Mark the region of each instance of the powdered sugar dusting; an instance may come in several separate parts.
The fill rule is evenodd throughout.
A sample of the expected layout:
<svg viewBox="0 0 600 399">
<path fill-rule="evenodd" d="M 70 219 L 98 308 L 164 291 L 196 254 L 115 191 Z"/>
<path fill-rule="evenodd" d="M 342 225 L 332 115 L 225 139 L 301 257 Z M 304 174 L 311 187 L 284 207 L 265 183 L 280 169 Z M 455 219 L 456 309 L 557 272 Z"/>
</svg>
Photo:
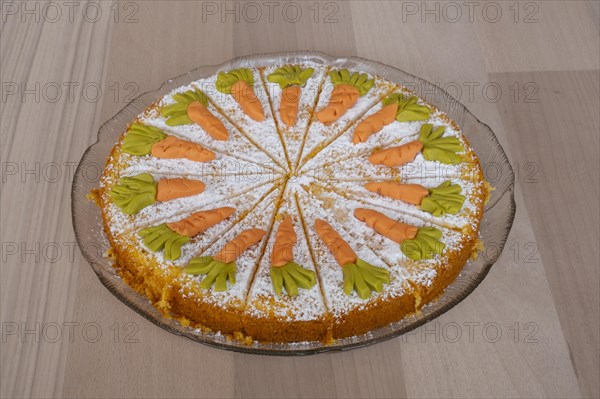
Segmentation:
<svg viewBox="0 0 600 399">
<path fill-rule="evenodd" d="M 328 212 L 323 212 L 323 208 L 315 204 L 317 201 L 304 191 L 298 193 L 298 198 L 302 213 L 308 225 L 309 238 L 317 263 L 321 282 L 325 288 L 324 293 L 328 309 L 334 317 L 341 317 L 351 311 L 366 308 L 375 302 L 384 299 L 401 296 L 411 292 L 411 288 L 407 282 L 408 276 L 402 268 L 391 268 L 378 256 L 364 244 L 364 240 L 358 239 L 349 235 L 340 223 Z M 369 299 L 363 300 L 354 291 L 348 297 L 343 290 L 343 278 L 342 269 L 316 232 L 314 228 L 314 221 L 318 218 L 327 221 L 354 250 L 359 258 L 374 266 L 384 268 L 390 272 L 390 284 L 386 284 L 381 293 L 373 292 Z"/>
<path fill-rule="evenodd" d="M 369 92 L 363 96 L 359 97 L 355 105 L 351 108 L 335 122 L 329 125 L 324 125 L 314 116 L 306 137 L 301 157 L 300 165 L 308 161 L 325 142 L 332 140 L 371 107 L 395 87 L 394 85 L 377 77 L 368 76 L 376 81 Z M 329 76 L 327 76 L 324 83 L 316 108 L 316 113 L 327 106 L 333 90 L 334 86 Z"/>
<path fill-rule="evenodd" d="M 480 167 L 458 128 L 441 112 L 434 110 L 429 120 L 420 122 L 393 122 L 369 138 L 366 143 L 351 144 L 356 124 L 381 109 L 381 99 L 393 90 L 407 94 L 407 90 L 377 77 L 373 88 L 336 122 L 325 127 L 312 114 L 327 105 L 333 89 L 326 67 L 308 62 L 300 68 L 312 67 L 316 71 L 302 90 L 297 124 L 289 128 L 283 124 L 277 111 L 282 94 L 280 85 L 267 82 L 265 77 L 281 65 L 252 69 L 255 82 L 254 89 L 266 115 L 265 122 L 256 122 L 244 114 L 232 95 L 220 93 L 215 89 L 216 75 L 174 90 L 139 117 L 140 122 L 161 129 L 166 133 L 204 146 L 217 154 L 215 160 L 203 163 L 180 159 L 161 159 L 123 154 L 117 146 L 102 177 L 101 192 L 108 229 L 117 243 L 138 249 L 150 266 L 156 264 L 165 275 L 174 267 L 183 268 L 196 256 L 211 256 L 242 231 L 251 228 L 262 228 L 268 233 L 260 242 L 243 253 L 236 261 L 236 282 L 222 292 L 198 287 L 204 276 L 179 275 L 174 281 L 182 296 L 189 300 L 244 312 L 253 318 L 276 319 L 280 321 L 306 321 L 323 320 L 329 314 L 340 320 L 351 311 L 367 309 L 380 301 L 414 294 L 414 286 L 431 287 L 442 269 L 449 266 L 449 254 L 459 251 L 477 230 L 487 184 L 480 179 Z M 123 214 L 113 203 L 108 193 L 121 177 L 149 173 L 156 179 L 179 177 L 201 180 L 206 186 L 204 193 L 148 206 L 133 216 Z M 462 155 L 466 161 L 456 166 L 425 160 L 420 153 L 412 163 L 393 168 L 372 164 L 367 160 L 373 151 L 404 144 L 418 138 L 419 129 L 425 123 L 446 127 L 445 136 L 458 137 L 467 150 Z M 363 300 L 354 292 L 349 295 L 344 294 L 342 269 L 313 228 L 316 218 L 328 221 L 364 261 L 390 271 L 390 281 L 380 293 L 373 292 L 369 299 Z M 141 228 L 181 220 L 194 212 L 226 206 L 235 207 L 235 214 L 182 245 L 182 256 L 175 261 L 166 261 L 160 252 L 155 253 L 146 248 L 138 234 Z M 394 219 L 417 227 L 434 226 L 443 231 L 441 240 L 446 246 L 442 254 L 428 260 L 412 261 L 403 254 L 398 244 L 379 234 L 352 215 L 358 207 L 374 209 Z M 364 189 L 364 182 L 384 180 L 416 183 L 432 189 L 447 180 L 460 185 L 466 200 L 459 214 L 435 217 L 416 206 L 381 196 Z M 270 276 L 271 254 L 278 225 L 289 214 L 292 218 L 298 240 L 294 250 L 294 262 L 317 273 L 318 283 L 309 290 L 300 289 L 297 297 L 275 294 Z M 169 127 L 159 111 L 160 107 L 174 103 L 172 95 L 197 88 L 209 97 L 208 109 L 222 121 L 229 133 L 229 140 L 216 141 L 196 124 Z"/>
<path fill-rule="evenodd" d="M 282 121 L 278 111 L 283 92 L 278 83 L 271 83 L 266 80 L 268 75 L 284 65 L 275 65 L 265 68 L 263 75 L 265 79 L 265 83 L 271 102 L 272 106 L 275 111 L 275 117 L 282 136 L 285 143 L 292 170 L 294 169 L 300 156 L 300 153 L 307 127 L 315 107 L 317 98 L 326 72 L 328 68 L 315 63 L 307 63 L 299 65 L 301 69 L 313 68 L 314 72 L 311 78 L 309 78 L 305 86 L 301 88 L 301 96 L 299 101 L 297 123 L 293 126 L 288 126 Z"/>
<path fill-rule="evenodd" d="M 411 141 L 418 139 L 420 129 L 423 124 L 430 123 L 435 127 L 444 126 L 445 130 L 444 136 L 455 136 L 466 146 L 462 136 L 446 118 L 440 112 L 433 112 L 431 117 L 425 121 L 401 122 L 395 121 L 385 126 L 378 132 L 369 137 L 366 142 L 353 144 L 352 140 L 356 126 L 362 121 L 382 109 L 383 105 L 380 101 L 354 124 L 326 148 L 306 163 L 305 168 L 318 177 L 325 180 L 337 179 L 352 180 L 380 179 L 389 180 L 398 180 L 418 177 L 438 177 L 443 178 L 467 176 L 470 170 L 463 165 L 449 165 L 434 161 L 426 161 L 420 152 L 414 161 L 401 167 L 389 167 L 382 165 L 373 165 L 368 158 L 373 152 L 396 146 L 404 145 Z M 404 89 L 398 89 L 394 93 L 407 94 Z"/>
<path fill-rule="evenodd" d="M 483 184 L 466 181 L 454 178 L 449 180 L 452 184 L 459 185 L 462 189 L 462 193 L 465 197 L 465 201 L 459 213 L 454 215 L 450 214 L 446 214 L 441 216 L 434 216 L 427 212 L 421 210 L 419 206 L 406 203 L 402 201 L 383 196 L 369 191 L 362 184 L 355 182 L 339 182 L 333 181 L 325 186 L 343 196 L 345 195 L 353 198 L 360 202 L 366 207 L 385 208 L 393 210 L 407 214 L 443 227 L 452 228 L 463 230 L 468 224 L 475 232 L 479 223 L 479 218 L 478 211 L 483 205 Z M 411 184 L 420 184 L 427 188 L 436 188 L 439 184 L 436 180 L 431 181 L 427 179 L 412 180 Z"/>
<path fill-rule="evenodd" d="M 199 80 L 191 84 L 196 87 L 204 92 L 217 107 L 237 126 L 251 139 L 270 155 L 272 159 L 282 167 L 286 166 L 287 162 L 281 141 L 276 128 L 270 108 L 266 92 L 261 81 L 259 70 L 256 68 L 252 70 L 254 81 L 254 91 L 262 106 L 265 118 L 262 122 L 255 121 L 242 112 L 240 107 L 232 95 L 219 92 L 216 89 L 217 76 Z"/>
<path fill-rule="evenodd" d="M 235 284 L 228 283 L 227 291 L 217 292 L 211 289 L 201 289 L 198 284 L 206 277 L 204 275 L 194 276 L 183 274 L 178 278 L 178 282 L 182 287 L 182 293 L 187 299 L 211 303 L 216 306 L 228 307 L 232 306 L 243 309 L 245 301 L 256 266 L 267 237 L 265 236 L 261 241 L 241 254 L 236 261 L 236 280 Z M 212 245 L 198 255 L 201 256 L 213 256 L 231 240 L 245 230 L 252 228 L 258 228 L 268 231 L 275 209 L 276 198 L 279 194 L 278 189 L 272 193 L 241 221 L 221 237 Z"/>
<path fill-rule="evenodd" d="M 200 209 L 195 209 L 194 212 L 213 209 L 223 207 L 232 207 L 236 209 L 235 213 L 227 219 L 213 226 L 201 234 L 192 238 L 192 240 L 181 247 L 181 254 L 180 258 L 174 261 L 169 261 L 164 259 L 161 252 L 149 252 L 161 265 L 176 266 L 184 267 L 192 257 L 196 256 L 207 248 L 232 227 L 243 219 L 253 208 L 259 204 L 270 191 L 275 189 L 268 184 L 256 188 L 256 189 L 237 196 L 226 199 L 216 204 L 210 205 Z M 193 212 L 186 212 L 181 214 L 163 219 L 162 223 L 176 222 L 188 216 Z M 141 237 L 137 236 L 140 246 L 146 248 Z"/>
<path fill-rule="evenodd" d="M 293 298 L 284 291 L 284 295 L 279 296 L 275 293 L 270 276 L 271 260 L 271 254 L 277 229 L 281 221 L 288 216 L 292 217 L 294 228 L 298 238 L 297 244 L 294 248 L 294 261 L 305 268 L 314 271 L 316 270 L 311 258 L 308 244 L 294 198 L 293 189 L 287 187 L 282 204 L 278 211 L 275 225 L 272 230 L 264 253 L 250 291 L 246 308 L 246 312 L 254 317 L 275 317 L 280 320 L 297 321 L 317 320 L 323 318 L 326 312 L 325 306 L 321 294 L 319 283 L 309 289 L 299 289 L 299 294 Z"/>
<path fill-rule="evenodd" d="M 209 111 L 223 123 L 230 136 L 227 140 L 217 140 L 213 138 L 196 123 L 177 126 L 170 126 L 166 124 L 166 119 L 160 115 L 159 109 L 175 102 L 172 98 L 173 94 L 181 93 L 195 89 L 191 86 L 186 86 L 175 90 L 164 97 L 158 104 L 157 108 L 149 109 L 139 120 L 145 124 L 160 129 L 166 133 L 183 139 L 197 143 L 213 151 L 221 153 L 248 162 L 252 162 L 271 170 L 281 170 L 281 167 L 276 164 L 263 150 L 257 151 L 257 147 L 250 141 L 216 109 L 210 102 L 207 107 Z"/>
<path fill-rule="evenodd" d="M 318 186 L 307 187 L 311 202 L 317 203 L 328 213 L 356 240 L 365 242 L 367 246 L 385 262 L 392 267 L 406 268 L 408 278 L 414 282 L 430 281 L 430 273 L 437 268 L 446 260 L 443 255 L 437 255 L 433 258 L 428 260 L 411 261 L 400 251 L 399 244 L 377 233 L 364 223 L 360 221 L 353 216 L 354 209 L 366 207 L 358 201 L 345 198 L 333 192 L 325 190 Z M 391 218 L 413 226 L 420 227 L 431 226 L 439 228 L 442 232 L 442 237 L 440 241 L 446 245 L 445 252 L 461 249 L 463 240 L 463 235 L 457 232 L 437 226 L 407 214 L 386 209 L 377 209 L 382 213 Z"/>
</svg>

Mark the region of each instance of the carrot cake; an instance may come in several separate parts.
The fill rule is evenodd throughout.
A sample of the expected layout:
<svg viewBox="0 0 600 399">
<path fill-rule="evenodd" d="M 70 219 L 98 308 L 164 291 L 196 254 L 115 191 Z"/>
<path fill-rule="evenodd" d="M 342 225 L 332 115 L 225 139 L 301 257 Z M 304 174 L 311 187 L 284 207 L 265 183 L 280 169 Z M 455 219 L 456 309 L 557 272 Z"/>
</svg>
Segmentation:
<svg viewBox="0 0 600 399">
<path fill-rule="evenodd" d="M 105 228 L 116 270 L 127 284 L 146 297 L 165 315 L 193 327 L 220 333 L 245 342 L 324 342 L 362 334 L 400 320 L 438 297 L 456 277 L 477 248 L 480 220 L 489 192 L 478 158 L 457 125 L 439 110 L 399 84 L 363 72 L 309 62 L 227 70 L 179 88 L 158 99 L 130 124 L 109 155 L 98 192 Z"/>
</svg>

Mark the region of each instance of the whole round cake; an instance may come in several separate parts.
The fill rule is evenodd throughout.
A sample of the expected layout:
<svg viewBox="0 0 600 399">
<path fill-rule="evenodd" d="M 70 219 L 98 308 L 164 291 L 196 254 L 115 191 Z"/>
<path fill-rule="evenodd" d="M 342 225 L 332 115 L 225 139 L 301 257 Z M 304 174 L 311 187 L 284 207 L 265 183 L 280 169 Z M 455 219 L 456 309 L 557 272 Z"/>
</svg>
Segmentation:
<svg viewBox="0 0 600 399">
<path fill-rule="evenodd" d="M 406 317 L 440 295 L 477 250 L 479 226 L 489 191 L 478 159 L 457 125 L 441 112 L 401 85 L 361 71 L 306 62 L 227 70 L 174 90 L 150 106 L 129 125 L 108 159 L 97 194 L 116 269 L 127 284 L 148 298 L 163 314 L 193 327 L 221 333 L 243 342 L 263 341 L 272 342 L 329 341 L 362 334 Z"/>
</svg>

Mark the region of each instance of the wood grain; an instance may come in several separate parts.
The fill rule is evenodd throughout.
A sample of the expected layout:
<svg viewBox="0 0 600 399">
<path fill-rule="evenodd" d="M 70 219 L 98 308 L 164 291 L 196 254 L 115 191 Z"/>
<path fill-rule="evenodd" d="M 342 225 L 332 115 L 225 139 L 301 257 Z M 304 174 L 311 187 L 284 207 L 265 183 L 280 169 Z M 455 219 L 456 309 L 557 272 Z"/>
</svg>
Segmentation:
<svg viewBox="0 0 600 399">
<path fill-rule="evenodd" d="M 600 394 L 600 383 L 596 377 L 600 366 L 598 351 L 600 344 L 600 323 L 596 315 L 600 313 L 600 300 L 598 259 L 600 255 L 598 243 L 600 216 L 598 205 L 599 191 L 598 172 L 600 168 L 598 127 L 600 123 L 600 80 L 598 71 L 568 71 L 494 74 L 494 79 L 501 82 L 525 81 L 534 83 L 539 89 L 539 97 L 524 103 L 515 103 L 514 99 L 503 101 L 499 104 L 506 125 L 513 154 L 521 172 L 520 178 L 539 249 L 544 262 L 555 302 L 572 356 L 582 391 L 585 396 L 596 397 Z"/>
<path fill-rule="evenodd" d="M 82 17 L 62 18 L 52 24 L 34 13 L 22 21 L 19 14 L 7 18 L 7 24 L 2 23 L 1 44 L 1 80 L 5 97 L 1 102 L 2 160 L 1 220 L 2 264 L 0 271 L 0 316 L 2 320 L 3 338 L 0 360 L 0 397 L 62 396 L 65 377 L 64 373 L 69 343 L 66 322 L 71 324 L 79 269 L 86 264 L 76 248 L 70 220 L 70 191 L 72 174 L 82 152 L 94 141 L 100 120 L 98 106 L 102 100 L 92 90 L 103 85 L 106 49 L 112 27 L 109 19 L 100 19 L 95 23 L 85 22 Z M 88 96 L 81 91 L 84 84 L 92 88 Z M 17 92 L 8 95 L 9 86 L 17 85 Z M 18 331 L 9 337 L 4 333 L 15 327 Z M 66 82 L 73 82 L 72 91 L 67 90 Z"/>
<path fill-rule="evenodd" d="M 493 396 L 524 397 L 547 396 L 549 391 L 566 397 L 578 395 L 574 372 L 570 371 L 567 376 L 562 369 L 558 374 L 549 356 L 561 353 L 562 361 L 569 361 L 566 342 L 557 331 L 556 313 L 543 304 L 553 301 L 547 287 L 546 272 L 541 261 L 531 265 L 522 257 L 516 259 L 508 249 L 478 290 L 456 308 L 427 326 L 421 328 L 400 341 L 406 385 L 409 397 L 480 397 Z M 466 20 L 453 23 L 423 24 L 420 18 L 408 18 L 407 22 L 390 31 L 384 23 L 374 26 L 357 26 L 356 38 L 360 38 L 358 49 L 372 57 L 382 53 L 384 62 L 424 77 L 447 89 L 477 115 L 486 115 L 484 122 L 490 125 L 510 155 L 503 124 L 496 102 L 490 100 L 483 87 L 497 84 L 493 76 L 489 75 L 478 38 L 473 32 L 473 25 Z M 507 246 L 524 245 L 535 240 L 524 206 L 523 198 L 519 189 L 516 196 L 518 212 Z M 396 20 L 403 19 L 402 8 L 387 2 L 385 10 L 377 10 L 360 1 L 353 5 L 353 12 L 368 19 L 374 19 L 382 14 Z M 517 323 L 521 328 L 528 323 L 539 330 L 538 342 L 528 343 L 507 336 Z M 497 309 L 494 303 L 503 302 L 508 306 L 505 298 L 518 298 L 519 313 L 507 313 L 505 308 Z M 472 342 L 464 336 L 454 345 L 448 341 L 456 324 L 462 334 L 467 334 L 472 325 L 474 338 Z M 486 325 L 490 332 L 498 324 L 505 336 L 497 342 L 488 342 L 484 329 Z M 485 350 L 489 365 L 476 370 L 467 364 L 474 361 Z M 419 40 L 433 42 L 442 37 L 441 47 L 410 46 Z M 429 374 L 443 380 L 445 384 L 422 384 Z M 509 86 L 502 82 L 503 98 L 510 98 Z M 400 47 L 397 52 L 385 51 L 393 42 Z M 515 380 L 526 377 L 529 383 L 525 385 L 511 383 Z M 369 37 L 385 37 L 385 42 L 368 40 Z M 514 365 L 501 374 L 504 364 Z M 520 280 L 517 286 L 514 281 L 517 272 Z M 528 354 L 524 357 L 514 356 L 519 352 Z M 451 59 L 451 63 L 433 61 Z M 448 44 L 461 42 L 459 47 Z"/>
<path fill-rule="evenodd" d="M 124 7 L 116 24 L 106 2 L 103 17 L 93 24 L 82 19 L 36 22 L 33 17 L 8 19 L 1 27 L 0 65 L 4 91 L 6 82 L 30 85 L 57 82 L 96 82 L 105 93 L 95 102 L 79 94 L 74 101 L 49 101 L 50 97 L 13 94 L 0 102 L 2 173 L 0 304 L 3 333 L 0 355 L 0 397 L 259 397 L 599 397 L 598 376 L 599 367 L 598 182 L 599 31 L 597 2 L 536 2 L 538 23 L 526 23 L 513 21 L 509 2 L 500 2 L 504 17 L 493 23 L 481 17 L 451 21 L 441 10 L 453 2 L 439 2 L 440 12 L 421 16 L 425 2 L 320 2 L 316 14 L 311 2 L 278 2 L 271 21 L 265 7 L 259 19 L 239 2 L 136 1 L 135 23 L 123 23 Z M 462 303 L 438 319 L 402 337 L 349 352 L 293 358 L 244 355 L 206 347 L 161 330 L 119 302 L 101 284 L 76 249 L 73 256 L 65 255 L 74 242 L 70 219 L 70 178 L 51 179 L 49 165 L 77 162 L 87 146 L 94 141 L 98 125 L 127 104 L 128 96 L 157 88 L 160 83 L 200 65 L 218 63 L 243 54 L 304 49 L 319 50 L 336 56 L 357 55 L 393 65 L 443 86 L 495 131 L 518 172 L 517 216 L 504 253 L 482 285 Z M 56 342 L 22 332 L 37 325 L 63 325 L 63 337 Z M 34 248 L 56 243 L 64 253 L 56 260 L 41 249 L 28 254 L 19 247 Z M 300 3 L 303 16 L 295 22 L 282 17 L 281 9 Z M 538 164 L 537 182 L 523 181 L 527 161 Z M 79 323 L 73 340 L 68 339 L 64 323 Z M 500 98 L 492 98 L 483 88 L 490 85 L 502 88 Z M 524 103 L 533 82 L 535 103 Z M 15 325 L 20 329 L 12 335 L 4 334 Z M 419 6 L 414 15 L 407 6 Z M 215 14 L 206 13 L 215 4 Z"/>
<path fill-rule="evenodd" d="M 562 70 L 597 70 L 600 66 L 597 23 L 599 17 L 589 10 L 593 1 L 557 1 L 545 2 L 537 2 L 499 3 L 502 15 L 497 22 L 490 22 L 498 19 L 494 15 L 493 7 L 489 7 L 487 12 L 482 4 L 481 17 L 476 20 L 478 35 L 487 64 L 488 71 L 493 72 L 545 71 Z"/>
</svg>

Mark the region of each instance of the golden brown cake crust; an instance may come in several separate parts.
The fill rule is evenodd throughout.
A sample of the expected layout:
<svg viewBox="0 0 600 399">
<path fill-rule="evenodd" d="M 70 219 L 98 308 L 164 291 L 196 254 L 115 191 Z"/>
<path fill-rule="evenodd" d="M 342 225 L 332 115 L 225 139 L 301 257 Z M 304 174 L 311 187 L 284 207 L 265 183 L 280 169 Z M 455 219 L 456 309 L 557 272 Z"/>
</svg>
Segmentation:
<svg viewBox="0 0 600 399">
<path fill-rule="evenodd" d="M 304 321 L 288 321 L 280 320 L 276 317 L 268 317 L 261 318 L 245 315 L 243 319 L 244 330 L 245 334 L 259 341 L 270 342 L 292 342 L 315 341 L 326 341 L 327 334 L 330 324 L 329 318 L 325 318 L 320 320 Z"/>
<path fill-rule="evenodd" d="M 401 319 L 410 314 L 415 312 L 415 297 L 411 294 L 407 293 L 399 297 L 394 297 L 383 300 L 379 300 L 363 308 L 353 310 L 341 317 L 335 319 L 332 328 L 332 334 L 333 338 L 337 339 L 349 337 L 366 333 L 379 327 L 384 326 Z"/>
</svg>

